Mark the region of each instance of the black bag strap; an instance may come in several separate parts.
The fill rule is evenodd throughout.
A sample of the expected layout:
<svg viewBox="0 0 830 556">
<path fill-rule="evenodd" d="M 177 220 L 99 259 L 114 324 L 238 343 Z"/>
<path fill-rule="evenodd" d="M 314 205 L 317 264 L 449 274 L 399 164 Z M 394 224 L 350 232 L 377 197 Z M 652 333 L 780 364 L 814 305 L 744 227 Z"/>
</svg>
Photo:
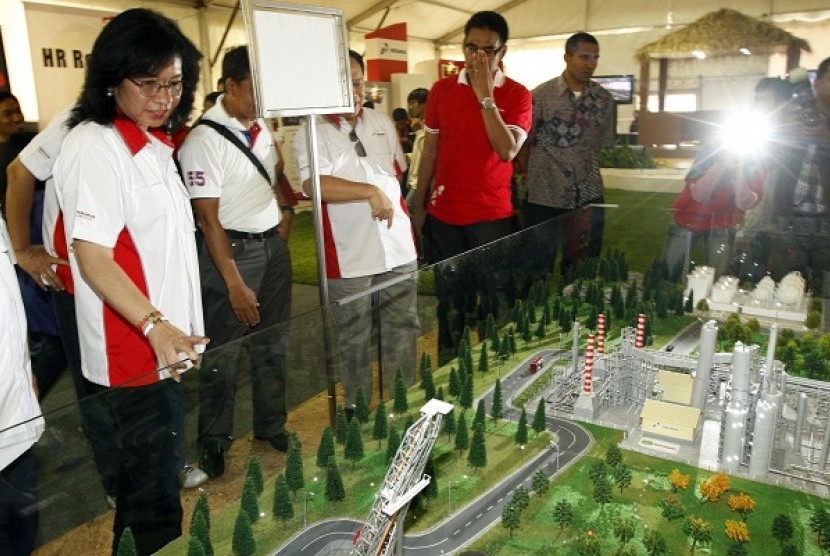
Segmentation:
<svg viewBox="0 0 830 556">
<path fill-rule="evenodd" d="M 254 165 L 270 186 L 272 183 L 270 176 L 262 163 L 244 143 L 231 131 L 225 126 L 214 121 L 204 119 L 200 119 L 193 127 L 200 125 L 205 125 L 213 129 L 237 147 Z"/>
</svg>

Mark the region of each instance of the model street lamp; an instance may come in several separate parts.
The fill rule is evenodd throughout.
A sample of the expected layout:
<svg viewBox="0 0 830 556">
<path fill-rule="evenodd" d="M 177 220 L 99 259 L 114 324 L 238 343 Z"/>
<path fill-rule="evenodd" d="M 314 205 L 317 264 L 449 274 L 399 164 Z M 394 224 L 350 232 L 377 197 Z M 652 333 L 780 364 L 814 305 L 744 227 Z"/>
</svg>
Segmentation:
<svg viewBox="0 0 830 556">
<path fill-rule="evenodd" d="M 310 498 L 314 496 L 314 492 L 306 491 L 304 494 L 304 520 L 303 518 L 304 527 L 307 527 L 308 507 L 308 502 Z"/>
</svg>

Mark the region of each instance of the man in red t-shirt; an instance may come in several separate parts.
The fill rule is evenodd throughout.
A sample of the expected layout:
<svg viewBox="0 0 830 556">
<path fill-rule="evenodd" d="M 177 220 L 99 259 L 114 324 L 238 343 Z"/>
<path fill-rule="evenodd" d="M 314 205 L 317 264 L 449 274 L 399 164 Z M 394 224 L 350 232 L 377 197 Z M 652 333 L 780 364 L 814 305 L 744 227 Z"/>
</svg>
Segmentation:
<svg viewBox="0 0 830 556">
<path fill-rule="evenodd" d="M 428 262 L 437 263 L 511 234 L 514 211 L 511 198 L 512 162 L 527 137 L 532 118 L 532 100 L 528 90 L 502 73 L 498 65 L 505 54 L 508 35 L 508 25 L 500 14 L 484 10 L 473 15 L 465 26 L 464 41 L 465 67 L 459 74 L 436 81 L 429 93 L 424 123 L 425 134 L 413 204 L 413 223 L 416 231 L 421 237 Z M 461 282 L 468 283 L 449 265 L 435 268 L 439 324 L 439 364 L 456 355 L 455 341 L 461 330 L 451 330 L 452 299 Z M 465 270 L 475 276 L 490 276 L 486 283 L 499 285 L 495 270 L 477 265 L 465 265 Z M 479 291 L 478 299 L 492 299 L 492 286 L 487 286 L 487 291 Z"/>
<path fill-rule="evenodd" d="M 498 67 L 506 51 L 508 27 L 503 17 L 495 12 L 485 11 L 474 14 L 466 24 L 463 46 L 466 66 L 459 74 L 436 81 L 430 91 L 424 123 L 426 134 L 419 168 L 413 218 L 416 231 L 424 235 L 428 261 L 437 262 L 510 234 L 513 211 L 511 195 L 512 162 L 525 140 L 531 124 L 531 95 L 525 87 L 505 76 Z"/>
</svg>

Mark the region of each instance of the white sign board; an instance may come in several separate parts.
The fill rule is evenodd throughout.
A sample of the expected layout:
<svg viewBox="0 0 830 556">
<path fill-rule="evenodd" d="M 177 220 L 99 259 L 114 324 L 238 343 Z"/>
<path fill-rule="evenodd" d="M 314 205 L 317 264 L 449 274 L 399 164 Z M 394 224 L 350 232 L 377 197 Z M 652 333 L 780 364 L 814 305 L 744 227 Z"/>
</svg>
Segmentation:
<svg viewBox="0 0 830 556">
<path fill-rule="evenodd" d="M 342 10 L 264 0 L 242 0 L 259 114 L 264 117 L 291 116 L 312 114 L 347 113 L 354 111 L 345 24 Z"/>
</svg>

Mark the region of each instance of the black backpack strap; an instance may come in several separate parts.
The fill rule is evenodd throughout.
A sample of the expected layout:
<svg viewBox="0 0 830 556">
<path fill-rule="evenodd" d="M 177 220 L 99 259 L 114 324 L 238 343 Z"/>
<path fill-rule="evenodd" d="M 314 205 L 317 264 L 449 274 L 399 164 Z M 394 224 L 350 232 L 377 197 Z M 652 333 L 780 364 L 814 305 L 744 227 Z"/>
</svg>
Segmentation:
<svg viewBox="0 0 830 556">
<path fill-rule="evenodd" d="M 231 131 L 226 127 L 216 122 L 201 118 L 194 126 L 205 125 L 213 129 L 237 147 L 252 162 L 259 172 L 265 179 L 269 186 L 272 185 L 272 181 L 267 171 L 262 163 L 244 143 Z"/>
</svg>

